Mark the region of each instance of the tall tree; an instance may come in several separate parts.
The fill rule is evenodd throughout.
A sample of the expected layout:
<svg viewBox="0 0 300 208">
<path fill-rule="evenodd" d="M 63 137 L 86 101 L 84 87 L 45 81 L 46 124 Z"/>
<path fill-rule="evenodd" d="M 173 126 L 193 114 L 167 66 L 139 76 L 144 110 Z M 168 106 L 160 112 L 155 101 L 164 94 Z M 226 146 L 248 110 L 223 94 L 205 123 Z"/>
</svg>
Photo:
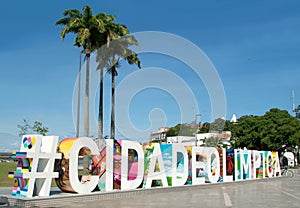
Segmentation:
<svg viewBox="0 0 300 208">
<path fill-rule="evenodd" d="M 233 147 L 237 148 L 241 148 L 245 147 L 249 149 L 266 150 L 279 150 L 282 145 L 286 145 L 288 147 L 292 147 L 299 146 L 300 142 L 300 122 L 295 118 L 290 115 L 286 110 L 281 110 L 276 108 L 272 108 L 262 116 L 244 116 L 238 119 L 238 123 L 231 125 Z"/>
<path fill-rule="evenodd" d="M 120 24 L 116 24 L 111 21 L 107 26 L 106 31 L 107 29 L 107 43 L 106 47 L 101 47 L 97 52 L 98 56 L 97 60 L 103 61 L 102 68 L 106 68 L 111 75 L 111 131 L 110 136 L 111 134 L 111 139 L 115 139 L 115 78 L 118 74 L 117 68 L 121 67 L 120 66 L 120 60 L 123 59 L 129 64 L 136 64 L 139 68 L 142 66 L 137 54 L 134 51 L 130 49 L 131 46 L 138 45 L 137 41 L 130 33 L 126 26 Z"/>
<path fill-rule="evenodd" d="M 102 19 L 100 18 L 101 14 L 93 15 L 92 10 L 89 6 L 84 6 L 81 12 L 76 9 L 72 9 L 64 11 L 63 15 L 64 17 L 56 22 L 56 25 L 63 25 L 64 27 L 61 32 L 61 38 L 64 39 L 67 33 L 72 33 L 76 34 L 74 45 L 78 47 L 83 47 L 83 54 L 85 54 L 86 64 L 86 81 L 85 86 L 84 109 L 84 136 L 89 136 L 89 80 L 90 72 L 89 74 L 90 66 L 90 56 L 92 52 L 105 42 L 103 39 L 104 25 Z"/>
<path fill-rule="evenodd" d="M 108 58 L 105 55 L 106 51 L 105 51 L 109 46 L 111 38 L 112 37 L 116 38 L 114 32 L 111 28 L 115 28 L 117 26 L 114 22 L 114 21 L 116 17 L 112 15 L 102 13 L 97 16 L 103 21 L 104 27 L 104 31 L 102 35 L 102 39 L 107 41 L 101 45 L 98 49 L 98 54 L 103 54 L 96 57 L 96 61 L 100 64 L 98 64 L 97 69 L 98 70 L 100 75 L 99 92 L 99 101 L 98 122 L 98 138 L 99 140 L 103 139 L 103 88 L 104 70 L 105 66 L 106 66 L 104 58 Z"/>
</svg>

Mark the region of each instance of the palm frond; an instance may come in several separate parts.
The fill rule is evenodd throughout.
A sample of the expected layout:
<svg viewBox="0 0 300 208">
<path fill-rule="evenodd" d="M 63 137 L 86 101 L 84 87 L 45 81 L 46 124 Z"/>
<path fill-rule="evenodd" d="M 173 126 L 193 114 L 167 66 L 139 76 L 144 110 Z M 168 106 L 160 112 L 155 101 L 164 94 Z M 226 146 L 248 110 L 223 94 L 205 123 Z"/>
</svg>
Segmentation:
<svg viewBox="0 0 300 208">
<path fill-rule="evenodd" d="M 92 17 L 93 16 L 92 12 L 92 8 L 88 6 L 84 6 L 82 10 L 82 17 L 83 19 L 86 23 L 89 22 L 89 21 Z"/>
<path fill-rule="evenodd" d="M 63 18 L 59 20 L 54 24 L 56 25 L 67 25 L 69 23 L 70 19 L 69 17 L 67 18 Z"/>
<path fill-rule="evenodd" d="M 64 39 L 66 34 L 69 32 L 69 28 L 67 27 L 66 27 L 62 29 L 61 34 L 61 38 Z"/>
<path fill-rule="evenodd" d="M 74 18 L 70 21 L 69 22 L 68 27 L 70 27 L 70 31 L 75 32 L 76 32 L 82 28 L 86 27 L 85 26 L 85 25 L 81 18 Z"/>
<path fill-rule="evenodd" d="M 81 28 L 78 30 L 77 39 L 77 41 L 81 44 L 79 45 L 83 46 L 85 49 L 89 43 L 89 38 L 91 34 L 88 28 Z"/>
<path fill-rule="evenodd" d="M 64 11 L 63 15 L 66 16 L 70 17 L 71 18 L 76 18 L 81 17 L 81 14 L 79 10 L 75 9 L 72 9 Z"/>
<path fill-rule="evenodd" d="M 116 17 L 113 15 L 111 15 L 103 13 L 99 13 L 96 15 L 94 16 L 98 19 L 100 19 L 105 23 L 109 23 L 115 21 Z"/>
</svg>

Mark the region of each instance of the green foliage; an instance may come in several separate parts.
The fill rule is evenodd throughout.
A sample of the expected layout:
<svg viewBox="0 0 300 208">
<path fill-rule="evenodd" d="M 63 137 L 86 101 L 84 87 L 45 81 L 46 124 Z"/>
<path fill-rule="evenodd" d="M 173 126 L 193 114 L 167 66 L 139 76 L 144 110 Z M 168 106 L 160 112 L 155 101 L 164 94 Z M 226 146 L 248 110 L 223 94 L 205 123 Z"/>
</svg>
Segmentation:
<svg viewBox="0 0 300 208">
<path fill-rule="evenodd" d="M 82 47 L 89 50 L 86 54 L 88 54 L 101 46 L 106 40 L 104 34 L 105 30 L 104 23 L 106 20 L 102 18 L 114 19 L 115 17 L 111 15 L 107 15 L 103 13 L 100 13 L 94 16 L 92 10 L 89 6 L 84 6 L 81 12 L 76 9 L 72 9 L 64 11 L 63 15 L 64 17 L 56 22 L 56 25 L 60 25 L 64 26 L 61 32 L 61 38 L 64 39 L 67 33 L 71 33 L 76 34 L 74 45 L 80 47 Z"/>
<path fill-rule="evenodd" d="M 225 120 L 221 118 L 216 119 L 214 122 L 213 121 L 210 125 L 210 131 L 212 132 L 216 132 L 221 133 L 223 131 L 225 124 Z"/>
<path fill-rule="evenodd" d="M 289 148 L 293 148 L 296 146 L 300 146 L 300 122 L 289 114 L 286 110 L 282 110 L 275 108 L 271 109 L 262 116 L 245 115 L 239 118 L 237 123 L 229 123 L 231 122 L 220 118 L 211 123 L 206 122 L 200 127 L 199 133 L 217 132 L 220 133 L 223 131 L 232 131 L 231 141 L 233 148 L 243 148 L 259 150 L 279 150 L 284 145 Z M 180 135 L 185 136 L 194 136 L 195 130 L 191 124 L 178 124 L 175 126 L 170 128 L 167 137 Z M 219 138 L 207 138 L 205 142 L 204 146 L 220 147 L 221 143 Z"/>
<path fill-rule="evenodd" d="M 79 47 L 83 47 L 83 52 L 86 56 L 86 73 L 89 74 L 89 70 L 90 54 L 100 47 L 105 44 L 109 45 L 110 37 L 114 37 L 114 34 L 110 33 L 109 27 L 115 27 L 111 23 L 115 20 L 115 16 L 111 15 L 108 15 L 104 13 L 99 13 L 93 16 L 92 9 L 88 6 L 84 6 L 81 12 L 75 9 L 66 10 L 63 14 L 64 17 L 56 22 L 56 25 L 60 25 L 64 26 L 61 32 L 61 38 L 64 39 L 67 33 L 72 33 L 76 35 L 74 45 Z M 84 119 L 85 125 L 89 120 L 89 109 L 88 105 L 89 99 L 89 77 L 87 74 L 86 78 L 86 82 L 85 97 L 87 101 L 85 110 Z M 99 133 L 98 137 L 102 139 L 102 128 L 103 124 L 102 117 L 99 121 Z M 84 127 L 84 135 L 88 136 L 89 132 L 89 128 L 86 124 Z M 128 29 L 124 26 L 121 31 L 121 27 L 117 28 L 120 34 Z M 99 104 L 99 114 L 103 111 L 102 107 L 102 101 Z M 100 94 L 103 90 L 100 85 Z M 103 76 L 103 71 L 101 73 Z M 102 76 L 101 80 L 104 78 Z"/>
<path fill-rule="evenodd" d="M 29 119 L 23 119 L 22 124 L 16 126 L 19 128 L 19 137 L 23 137 L 21 136 L 27 134 L 32 134 L 36 133 L 45 136 L 49 131 L 48 127 L 44 127 L 42 123 L 38 121 L 35 121 L 32 127 L 31 124 L 30 126 Z"/>
<path fill-rule="evenodd" d="M 277 150 L 284 144 L 289 147 L 293 147 L 300 144 L 300 124 L 298 120 L 290 115 L 286 110 L 282 110 L 273 108 L 262 116 L 244 116 L 238 119 L 238 124 L 232 124 L 231 126 L 232 136 L 231 140 L 234 148 L 241 148 L 245 147 L 249 149 L 266 150 Z"/>
<path fill-rule="evenodd" d="M 64 17 L 56 22 L 56 25 L 60 25 L 64 26 L 61 32 L 61 38 L 64 39 L 67 33 L 72 33 L 76 35 L 74 46 L 83 47 L 83 53 L 86 54 L 87 62 L 86 66 L 88 71 L 90 53 L 91 53 L 98 49 L 96 59 L 99 64 L 96 69 L 101 70 L 100 77 L 101 80 L 103 79 L 103 70 L 105 69 L 112 74 L 112 96 L 114 96 L 114 76 L 117 76 L 117 68 L 120 67 L 119 60 L 124 59 L 130 64 L 134 64 L 141 68 L 141 63 L 136 53 L 129 48 L 132 46 L 137 46 L 138 44 L 137 40 L 131 35 L 128 29 L 125 25 L 115 23 L 116 16 L 100 13 L 93 15 L 92 9 L 88 6 L 84 6 L 81 12 L 76 9 L 65 10 L 63 14 Z M 103 82 L 101 81 L 100 84 L 99 121 L 98 137 L 102 139 L 103 117 L 101 117 L 103 109 L 102 105 L 103 101 L 102 99 L 103 93 Z M 112 99 L 112 123 L 114 123 L 114 98 Z M 88 112 L 85 115 L 85 121 L 88 122 L 89 118 Z M 86 85 L 89 86 L 89 76 L 86 76 Z M 88 134 L 88 126 L 85 126 L 85 134 Z M 89 90 L 86 86 L 86 96 Z M 114 124 L 110 127 L 114 130 Z M 110 136 L 114 139 L 114 134 Z M 86 99 L 89 100 L 88 95 Z"/>
<path fill-rule="evenodd" d="M 49 130 L 47 127 L 43 127 L 42 123 L 38 121 L 35 121 L 33 126 L 32 129 L 33 131 L 42 135 L 45 136 L 47 132 L 48 134 Z"/>
<path fill-rule="evenodd" d="M 183 123 L 185 124 L 177 124 L 176 126 L 169 128 L 169 131 L 167 133 L 167 137 L 172 136 L 194 136 L 197 130 L 197 129 L 194 124 L 189 124 Z"/>
<path fill-rule="evenodd" d="M 180 127 L 181 124 L 177 124 L 176 126 L 169 128 L 169 130 L 166 135 L 168 137 L 174 136 L 178 136 L 179 135 Z"/>
<path fill-rule="evenodd" d="M 124 25 L 116 24 L 112 22 L 107 25 L 107 45 L 102 45 L 99 49 L 98 47 L 96 60 L 99 64 L 97 68 L 102 70 L 105 69 L 112 75 L 117 76 L 116 69 L 120 67 L 120 62 L 119 64 L 120 59 L 125 59 L 129 65 L 134 64 L 141 68 L 141 63 L 136 53 L 129 48 L 132 46 L 138 46 L 137 40 L 131 35 L 129 31 Z"/>
<path fill-rule="evenodd" d="M 19 137 L 23 137 L 21 136 L 27 134 L 31 131 L 32 128 L 29 123 L 29 120 L 24 118 L 22 121 L 24 123 L 21 125 L 17 125 L 17 126 L 19 129 Z"/>
<path fill-rule="evenodd" d="M 218 137 L 212 137 L 208 138 L 205 138 L 204 140 L 204 144 L 201 146 L 208 147 L 214 147 L 219 148 L 223 147 L 223 143 L 221 139 Z"/>
<path fill-rule="evenodd" d="M 213 122 L 210 124 L 210 131 L 213 132 L 222 132 L 224 126 L 225 120 L 224 120 L 220 118 L 217 119 Z"/>
<path fill-rule="evenodd" d="M 230 121 L 226 120 L 225 120 L 222 118 L 218 118 L 213 122 L 211 123 L 207 122 L 203 123 L 203 124 L 200 129 L 198 133 L 206 133 L 211 132 L 222 133 L 224 131 L 230 131 L 231 125 Z"/>
<path fill-rule="evenodd" d="M 209 122 L 205 122 L 205 124 L 204 122 L 199 131 L 199 133 L 208 133 L 210 129 L 210 123 Z"/>
<path fill-rule="evenodd" d="M 100 78 L 102 81 L 102 74 L 104 69 L 112 75 L 111 88 L 111 138 L 114 139 L 115 137 L 115 115 L 114 111 L 115 107 L 115 78 L 118 74 L 117 70 L 120 66 L 120 60 L 123 59 L 130 65 L 134 64 L 141 68 L 141 63 L 137 55 L 134 51 L 129 48 L 132 46 L 138 46 L 138 42 L 130 33 L 128 29 L 125 25 L 117 24 L 113 21 L 116 19 L 111 16 L 104 16 L 102 17 L 104 24 L 104 37 L 106 40 L 106 44 L 98 48 L 97 53 L 96 60 L 98 63 L 97 69 L 100 70 Z M 100 98 L 103 90 L 101 83 L 100 84 Z M 101 99 L 99 101 L 99 105 L 100 113 L 101 109 L 101 104 L 102 102 Z M 101 121 L 99 121 L 99 126 L 102 126 Z M 98 137 L 101 138 L 100 131 Z"/>
</svg>

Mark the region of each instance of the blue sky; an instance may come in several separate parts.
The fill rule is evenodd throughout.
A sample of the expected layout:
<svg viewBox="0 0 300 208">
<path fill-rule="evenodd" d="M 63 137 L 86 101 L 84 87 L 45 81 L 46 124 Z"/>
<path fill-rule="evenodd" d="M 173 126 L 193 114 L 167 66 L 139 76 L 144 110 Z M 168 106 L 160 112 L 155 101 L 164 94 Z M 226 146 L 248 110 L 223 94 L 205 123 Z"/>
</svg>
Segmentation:
<svg viewBox="0 0 300 208">
<path fill-rule="evenodd" d="M 73 46 L 74 36 L 67 36 L 64 41 L 60 39 L 60 27 L 55 26 L 55 22 L 61 18 L 64 10 L 74 8 L 81 10 L 84 5 L 90 5 L 95 13 L 102 12 L 116 15 L 118 23 L 126 24 L 131 32 L 154 31 L 160 31 L 174 34 L 183 37 L 198 46 L 209 58 L 214 65 L 223 83 L 226 97 L 226 118 L 229 119 L 234 112 L 239 117 L 243 115 L 261 115 L 273 107 L 287 110 L 291 113 L 292 106 L 291 91 L 295 89 L 295 101 L 296 105 L 300 104 L 300 60 L 300 2 L 296 0 L 279 1 L 275 0 L 249 1 L 230 0 L 226 1 L 217 0 L 205 1 L 171 1 L 167 0 L 139 1 L 135 0 L 123 1 L 94 0 L 88 1 L 52 1 L 48 0 L 42 1 L 33 0 L 25 1 L 10 0 L 1 3 L 0 21 L 1 25 L 0 52 L 1 68 L 0 73 L 1 96 L 0 109 L 0 133 L 7 136 L 0 137 L 0 148 L 9 144 L 6 139 L 8 134 L 13 136 L 18 134 L 17 124 L 21 123 L 22 118 L 28 118 L 31 122 L 38 120 L 50 128 L 50 134 L 58 135 L 62 138 L 75 136 L 72 114 L 72 96 L 78 68 L 78 55 L 81 50 Z M 149 112 L 155 108 L 153 115 L 160 114 L 153 122 L 163 117 L 164 123 L 169 126 L 173 126 L 181 122 L 178 106 L 170 95 L 158 89 L 149 89 L 136 95 L 130 108 L 132 122 L 138 128 L 145 129 L 149 127 Z M 192 72 L 181 70 L 187 67 L 179 61 L 162 55 L 152 54 L 140 54 L 143 68 L 152 67 L 157 67 L 169 69 L 185 80 L 194 92 L 198 103 L 202 121 L 211 121 L 211 110 L 209 96 L 201 80 L 197 80 Z M 106 86 L 105 134 L 109 134 L 109 78 L 107 75 Z M 131 73 L 136 71 L 136 67 L 128 66 L 125 63 L 121 65 L 128 70 L 120 70 L 120 75 L 116 80 L 118 84 Z M 162 123 L 158 122 L 155 128 Z"/>
</svg>

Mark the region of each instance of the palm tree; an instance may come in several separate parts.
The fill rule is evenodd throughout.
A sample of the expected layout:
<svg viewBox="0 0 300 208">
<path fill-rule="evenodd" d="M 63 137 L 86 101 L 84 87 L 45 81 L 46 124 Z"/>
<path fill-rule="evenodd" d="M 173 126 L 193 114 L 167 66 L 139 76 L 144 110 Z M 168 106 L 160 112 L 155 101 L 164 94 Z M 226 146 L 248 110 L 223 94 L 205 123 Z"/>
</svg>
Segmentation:
<svg viewBox="0 0 300 208">
<path fill-rule="evenodd" d="M 125 59 L 128 64 L 135 64 L 140 68 L 141 64 L 137 54 L 128 47 L 135 45 L 137 46 L 138 44 L 137 40 L 132 36 L 126 26 L 111 22 L 106 25 L 107 35 L 107 43 L 106 47 L 104 46 L 97 50 L 97 58 L 100 62 L 100 68 L 103 70 L 105 67 L 111 75 L 111 89 L 112 87 L 111 96 L 111 139 L 115 139 L 115 78 L 118 74 L 117 70 L 120 66 L 120 60 Z"/>
<path fill-rule="evenodd" d="M 99 140 L 103 139 L 103 85 L 104 71 L 105 65 L 104 60 L 99 60 L 103 58 L 104 57 L 98 56 L 97 55 L 96 61 L 100 63 L 99 64 L 97 68 L 100 72 L 99 95 L 99 102 L 98 121 L 98 138 Z M 104 28 L 105 32 L 101 35 L 103 35 L 102 39 L 104 40 L 105 39 L 106 40 L 105 44 L 101 45 L 101 47 L 109 47 L 111 36 L 115 35 L 114 34 L 112 29 L 111 28 L 116 25 L 114 24 L 115 16 L 102 13 L 96 16 L 102 20 L 104 24 Z M 101 53 L 99 51 L 101 51 L 99 48 L 97 53 Z"/>
<path fill-rule="evenodd" d="M 63 14 L 64 17 L 56 22 L 56 25 L 61 25 L 65 26 L 61 32 L 61 38 L 64 39 L 66 34 L 73 33 L 77 35 L 75 40 L 74 45 L 83 48 L 83 54 L 85 54 L 86 64 L 86 83 L 85 87 L 84 108 L 84 136 L 89 136 L 89 75 L 90 55 L 94 50 L 107 41 L 103 39 L 104 26 L 102 21 L 99 17 L 102 15 L 100 13 L 93 17 L 92 10 L 89 6 L 84 6 L 81 12 L 76 9 L 66 10 Z"/>
<path fill-rule="evenodd" d="M 80 52 L 79 63 L 78 80 L 78 90 L 77 107 L 77 111 L 76 128 L 76 138 L 80 137 L 79 136 L 80 120 L 80 99 L 81 95 L 80 97 L 81 80 L 81 73 L 82 57 L 82 51 Z"/>
</svg>

